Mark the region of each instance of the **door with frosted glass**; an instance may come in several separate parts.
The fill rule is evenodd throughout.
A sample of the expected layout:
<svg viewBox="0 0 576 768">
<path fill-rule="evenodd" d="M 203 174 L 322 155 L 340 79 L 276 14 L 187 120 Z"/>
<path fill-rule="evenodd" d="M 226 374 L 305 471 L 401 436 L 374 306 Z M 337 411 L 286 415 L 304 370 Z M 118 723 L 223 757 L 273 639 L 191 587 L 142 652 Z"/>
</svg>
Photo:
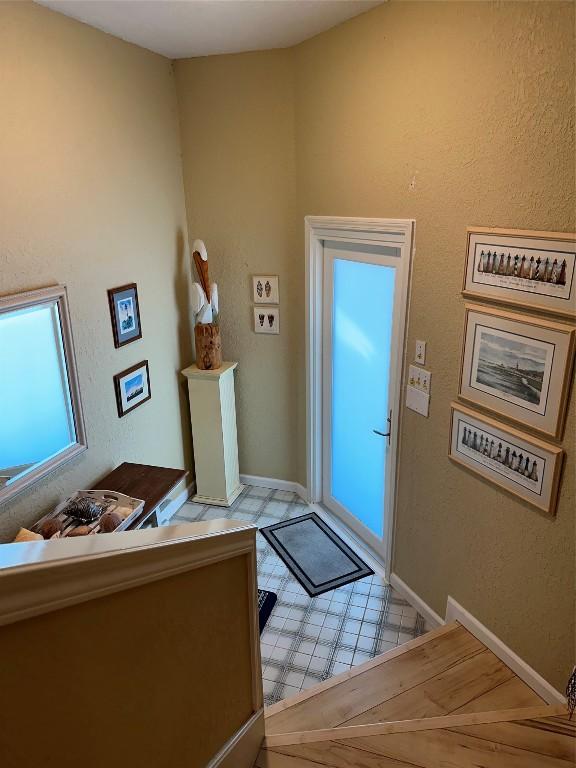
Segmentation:
<svg viewBox="0 0 576 768">
<path fill-rule="evenodd" d="M 390 482 L 395 470 L 391 445 L 391 432 L 396 423 L 398 388 L 396 384 L 400 369 L 398 337 L 399 307 L 396 302 L 400 249 L 393 246 L 325 242 L 324 247 L 323 441 L 323 502 L 378 551 L 382 552 L 387 510 L 392 502 Z"/>
</svg>

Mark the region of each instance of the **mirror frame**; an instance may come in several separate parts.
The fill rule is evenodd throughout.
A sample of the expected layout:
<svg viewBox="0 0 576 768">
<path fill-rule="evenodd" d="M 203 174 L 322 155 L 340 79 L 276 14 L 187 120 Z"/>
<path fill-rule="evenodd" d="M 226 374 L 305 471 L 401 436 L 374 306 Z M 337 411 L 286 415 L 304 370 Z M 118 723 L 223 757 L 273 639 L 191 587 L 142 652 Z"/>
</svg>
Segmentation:
<svg viewBox="0 0 576 768">
<path fill-rule="evenodd" d="M 76 442 L 50 459 L 42 462 L 34 469 L 28 472 L 11 484 L 0 488 L 0 504 L 4 503 L 31 486 L 44 477 L 86 450 L 88 446 L 87 441 L 75 355 L 66 287 L 62 284 L 0 297 L 0 315 L 11 311 L 44 304 L 56 303 L 58 307 L 65 361 L 67 369 L 71 404 L 76 433 Z"/>
</svg>

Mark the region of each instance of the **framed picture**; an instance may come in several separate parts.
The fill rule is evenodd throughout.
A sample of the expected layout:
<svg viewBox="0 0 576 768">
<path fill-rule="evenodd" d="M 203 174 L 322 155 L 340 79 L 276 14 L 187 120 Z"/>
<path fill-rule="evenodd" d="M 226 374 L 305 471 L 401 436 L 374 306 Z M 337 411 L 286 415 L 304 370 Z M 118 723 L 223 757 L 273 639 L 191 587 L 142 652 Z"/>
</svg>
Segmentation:
<svg viewBox="0 0 576 768">
<path fill-rule="evenodd" d="M 137 364 L 114 376 L 114 384 L 119 418 L 123 416 L 138 407 L 151 398 L 151 393 L 148 361 L 145 360 Z"/>
<path fill-rule="evenodd" d="M 265 304 L 279 304 L 279 280 L 278 276 L 266 275 L 256 275 L 252 277 L 253 283 L 253 299 L 254 303 Z"/>
<path fill-rule="evenodd" d="M 279 334 L 279 307 L 254 306 L 254 332 L 262 334 Z"/>
<path fill-rule="evenodd" d="M 575 326 L 467 303 L 459 393 L 461 399 L 484 407 L 555 439 L 561 438 L 568 398 L 574 354 Z"/>
<path fill-rule="evenodd" d="M 108 294 L 115 348 L 119 348 L 142 337 L 137 287 L 134 283 L 107 290 Z"/>
<path fill-rule="evenodd" d="M 452 460 L 539 508 L 549 514 L 555 514 L 564 452 L 561 448 L 541 441 L 458 404 L 452 402 L 449 455 Z"/>
<path fill-rule="evenodd" d="M 478 228 L 469 228 L 467 232 L 467 254 L 463 288 L 463 295 L 512 304 L 564 316 L 570 318 L 576 318 L 576 234 Z"/>
</svg>

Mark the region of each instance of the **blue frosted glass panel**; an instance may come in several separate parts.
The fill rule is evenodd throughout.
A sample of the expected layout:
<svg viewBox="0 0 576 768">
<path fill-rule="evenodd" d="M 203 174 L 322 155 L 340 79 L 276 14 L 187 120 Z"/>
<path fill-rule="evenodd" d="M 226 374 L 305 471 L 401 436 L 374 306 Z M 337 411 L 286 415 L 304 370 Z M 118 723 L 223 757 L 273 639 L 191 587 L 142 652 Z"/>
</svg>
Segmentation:
<svg viewBox="0 0 576 768">
<path fill-rule="evenodd" d="M 57 305 L 45 305 L 12 312 L 0 316 L 0 403 L 3 407 L 0 422 L 0 476 L 3 469 L 37 464 L 67 448 L 76 440 L 74 423 L 69 396 L 69 388 L 63 351 Z"/>
<path fill-rule="evenodd" d="M 383 534 L 383 516 L 385 481 L 385 454 L 388 440 L 373 433 L 373 429 L 388 432 L 388 391 L 395 280 L 395 268 L 339 259 L 334 259 L 333 331 L 331 492 L 334 498 L 380 538 Z"/>
</svg>

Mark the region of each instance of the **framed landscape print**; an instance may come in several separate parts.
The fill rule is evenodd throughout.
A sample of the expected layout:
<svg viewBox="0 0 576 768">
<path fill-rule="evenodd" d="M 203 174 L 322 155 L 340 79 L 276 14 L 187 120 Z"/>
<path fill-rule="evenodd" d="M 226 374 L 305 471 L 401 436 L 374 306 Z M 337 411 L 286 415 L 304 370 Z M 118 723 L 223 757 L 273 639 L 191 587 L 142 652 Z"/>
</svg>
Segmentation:
<svg viewBox="0 0 576 768">
<path fill-rule="evenodd" d="M 449 455 L 452 460 L 530 503 L 549 514 L 555 514 L 563 457 L 562 448 L 548 444 L 514 429 L 503 425 L 457 403 L 451 403 L 451 425 Z"/>
<path fill-rule="evenodd" d="M 108 290 L 108 295 L 115 348 L 119 348 L 142 337 L 137 289 L 137 285 L 133 283 Z"/>
<path fill-rule="evenodd" d="M 123 417 L 128 413 L 138 407 L 151 398 L 148 360 L 145 360 L 137 364 L 114 376 L 114 383 L 118 413 L 118 417 Z"/>
<path fill-rule="evenodd" d="M 478 228 L 469 228 L 467 234 L 467 255 L 463 289 L 463 295 L 512 304 L 564 316 L 568 318 L 576 318 L 576 234 Z"/>
<path fill-rule="evenodd" d="M 574 356 L 575 326 L 478 305 L 467 304 L 459 394 L 461 399 L 486 408 L 558 440 L 562 434 Z"/>
</svg>

